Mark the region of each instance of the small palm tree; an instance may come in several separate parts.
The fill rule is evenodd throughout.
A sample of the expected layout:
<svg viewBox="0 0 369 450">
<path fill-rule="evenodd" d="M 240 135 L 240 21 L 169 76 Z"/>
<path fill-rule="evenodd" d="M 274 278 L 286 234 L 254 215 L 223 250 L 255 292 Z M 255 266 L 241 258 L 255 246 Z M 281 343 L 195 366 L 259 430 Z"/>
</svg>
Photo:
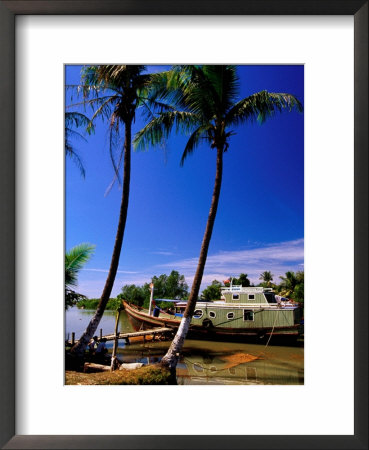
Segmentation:
<svg viewBox="0 0 369 450">
<path fill-rule="evenodd" d="M 74 247 L 65 254 L 65 306 L 66 310 L 69 306 L 73 306 L 78 299 L 84 297 L 83 295 L 76 292 L 72 289 L 77 285 L 79 272 L 91 257 L 94 251 L 95 246 L 87 243 L 83 243 Z"/>
<path fill-rule="evenodd" d="M 137 108 L 142 105 L 146 107 L 148 114 L 152 114 L 151 108 L 155 104 L 147 94 L 147 85 L 150 80 L 151 74 L 144 74 L 145 66 L 139 65 L 100 65 L 98 66 L 90 66 L 83 69 L 82 78 L 83 84 L 78 88 L 83 96 L 83 101 L 80 105 L 93 108 L 93 115 L 87 128 L 89 132 L 96 118 L 100 117 L 108 121 L 110 134 L 110 154 L 115 174 L 113 181 L 121 182 L 121 177 L 119 171 L 123 161 L 122 193 L 119 218 L 110 267 L 100 300 L 95 313 L 83 334 L 72 349 L 73 353 L 82 356 L 88 343 L 94 334 L 103 315 L 113 287 L 119 263 L 127 216 L 129 198 L 131 167 L 131 132 L 132 124 L 135 118 Z M 121 127 L 124 128 L 123 146 L 120 142 Z"/>
<path fill-rule="evenodd" d="M 153 118 L 135 137 L 135 146 L 141 149 L 160 144 L 170 135 L 173 128 L 178 132 L 191 133 L 182 155 L 181 164 L 204 140 L 216 153 L 216 167 L 215 180 L 211 204 L 196 271 L 184 316 L 177 333 L 161 363 L 175 369 L 179 354 L 187 334 L 198 296 L 219 201 L 223 168 L 223 154 L 229 149 L 230 137 L 234 134 L 233 127 L 256 120 L 262 123 L 277 111 L 296 109 L 302 111 L 301 103 L 292 95 L 284 93 L 272 93 L 262 91 L 243 99 L 238 99 L 239 81 L 235 66 L 212 65 L 206 66 L 184 65 L 186 66 L 176 66 L 170 71 L 157 74 L 152 80 L 152 90 L 157 97 L 168 104 L 168 108 L 157 117 Z"/>
<path fill-rule="evenodd" d="M 281 282 L 279 286 L 280 292 L 283 296 L 290 297 L 293 293 L 297 284 L 298 284 L 298 280 L 295 273 L 293 271 L 289 271 L 287 272 L 286 272 L 285 276 L 280 276 Z"/>
<path fill-rule="evenodd" d="M 272 281 L 273 281 L 273 277 L 274 275 L 269 271 L 265 271 L 261 273 L 259 279 L 263 281 L 263 282 L 267 284 L 267 286 L 270 286 Z"/>
</svg>

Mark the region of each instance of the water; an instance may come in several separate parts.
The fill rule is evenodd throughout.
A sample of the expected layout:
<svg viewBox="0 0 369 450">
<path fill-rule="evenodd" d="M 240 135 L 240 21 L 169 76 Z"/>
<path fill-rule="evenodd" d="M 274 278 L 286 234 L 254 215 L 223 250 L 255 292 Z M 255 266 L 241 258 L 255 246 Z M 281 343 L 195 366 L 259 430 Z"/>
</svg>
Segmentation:
<svg viewBox="0 0 369 450">
<path fill-rule="evenodd" d="M 292 347 L 272 345 L 273 336 L 269 346 L 246 343 L 236 343 L 186 339 L 183 350 L 183 354 L 177 367 L 177 382 L 181 385 L 193 384 L 240 385 L 250 384 L 255 385 L 277 384 L 282 385 L 295 385 L 304 384 L 304 348 L 296 346 Z M 168 349 L 170 342 L 133 342 L 128 346 L 120 339 L 118 351 L 118 357 L 125 362 L 134 362 L 153 363 L 158 362 Z M 90 310 L 80 310 L 76 308 L 70 308 L 66 314 L 66 339 L 74 330 L 77 340 L 88 324 L 94 312 Z M 104 316 L 98 327 L 103 329 L 103 334 L 109 334 L 114 332 L 116 314 L 112 311 L 105 311 Z M 125 311 L 120 313 L 119 332 L 131 332 L 135 331 Z M 112 348 L 113 341 L 107 343 L 107 348 Z"/>
</svg>

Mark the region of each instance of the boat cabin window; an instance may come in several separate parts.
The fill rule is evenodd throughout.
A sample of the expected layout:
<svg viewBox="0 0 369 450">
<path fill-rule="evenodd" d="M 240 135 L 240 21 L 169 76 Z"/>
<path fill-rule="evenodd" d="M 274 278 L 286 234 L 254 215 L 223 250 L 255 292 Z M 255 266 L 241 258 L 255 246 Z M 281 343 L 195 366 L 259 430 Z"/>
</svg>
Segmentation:
<svg viewBox="0 0 369 450">
<path fill-rule="evenodd" d="M 229 312 L 228 314 L 227 312 L 227 319 L 229 320 L 234 318 L 234 313 L 233 312 Z"/>
<path fill-rule="evenodd" d="M 211 318 L 215 318 L 216 317 L 216 313 L 214 311 L 210 311 L 209 313 L 209 317 Z"/>
<path fill-rule="evenodd" d="M 254 312 L 250 310 L 244 310 L 243 313 L 243 317 L 244 321 L 253 321 L 254 319 Z"/>
<path fill-rule="evenodd" d="M 232 300 L 238 300 L 239 298 L 239 294 L 233 294 L 232 298 L 234 299 Z"/>
<path fill-rule="evenodd" d="M 276 295 L 272 292 L 265 292 L 264 294 L 269 304 L 270 303 L 277 303 L 275 296 Z"/>
<path fill-rule="evenodd" d="M 193 318 L 198 319 L 200 319 L 203 315 L 203 311 L 199 309 L 197 310 L 195 310 L 193 317 Z"/>
<path fill-rule="evenodd" d="M 254 300 L 255 299 L 255 295 L 253 294 L 249 294 L 248 296 L 249 300 Z"/>
</svg>

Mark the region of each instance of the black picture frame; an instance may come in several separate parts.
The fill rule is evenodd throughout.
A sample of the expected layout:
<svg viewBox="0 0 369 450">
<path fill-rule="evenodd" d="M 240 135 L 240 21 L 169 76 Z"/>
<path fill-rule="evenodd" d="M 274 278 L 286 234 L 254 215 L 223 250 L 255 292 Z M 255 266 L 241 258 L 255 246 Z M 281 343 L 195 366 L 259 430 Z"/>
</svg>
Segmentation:
<svg viewBox="0 0 369 450">
<path fill-rule="evenodd" d="M 0 189 L 0 296 L 0 334 L 3 338 L 2 354 L 0 358 L 0 445 L 8 449 L 85 449 L 109 448 L 114 449 L 244 449 L 368 449 L 368 294 L 366 288 L 368 280 L 368 68 L 368 1 L 361 0 L 153 0 L 13 0 L 0 2 Z M 74 14 L 94 15 L 115 14 L 180 15 L 184 14 L 227 15 L 354 15 L 355 102 L 354 159 L 355 170 L 354 229 L 354 267 L 355 335 L 354 392 L 355 409 L 354 418 L 354 435 L 324 436 L 297 435 L 277 436 L 125 436 L 45 436 L 19 436 L 15 435 L 15 314 L 16 281 L 15 274 L 15 229 L 15 162 L 15 16 L 22 14 Z"/>
</svg>

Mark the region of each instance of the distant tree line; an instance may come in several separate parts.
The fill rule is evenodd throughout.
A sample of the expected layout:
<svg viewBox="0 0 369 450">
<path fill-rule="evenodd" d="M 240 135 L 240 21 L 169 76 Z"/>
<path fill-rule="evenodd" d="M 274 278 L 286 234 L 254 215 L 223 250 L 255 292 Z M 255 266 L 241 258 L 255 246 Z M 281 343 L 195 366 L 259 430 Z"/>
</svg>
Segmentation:
<svg viewBox="0 0 369 450">
<path fill-rule="evenodd" d="M 174 305 L 169 302 L 162 302 L 157 299 L 187 300 L 189 294 L 188 287 L 184 276 L 173 270 L 170 275 L 162 274 L 159 276 L 153 276 L 151 281 L 154 285 L 154 297 L 156 305 L 162 308 L 170 307 Z M 280 276 L 280 284 L 273 283 L 273 279 L 274 275 L 269 271 L 264 271 L 259 278 L 262 281 L 256 286 L 268 287 L 272 288 L 277 294 L 301 303 L 304 303 L 304 271 L 299 271 L 295 272 L 291 271 L 286 272 L 285 276 Z M 150 300 L 150 283 L 145 283 L 142 287 L 134 284 L 124 285 L 116 298 L 110 298 L 105 309 L 112 310 L 116 310 L 120 307 L 123 300 L 138 306 L 148 308 Z M 233 285 L 241 285 L 244 287 L 255 286 L 250 281 L 247 274 L 242 273 L 237 277 L 230 277 L 222 282 L 215 280 L 203 290 L 199 300 L 208 301 L 218 300 L 221 296 L 221 288 Z M 76 303 L 79 308 L 92 309 L 96 309 L 100 299 L 94 299 L 82 298 Z"/>
<path fill-rule="evenodd" d="M 83 298 L 77 302 L 77 306 L 78 308 L 87 309 L 96 309 L 98 304 L 100 300 L 100 298 Z M 121 300 L 117 298 L 110 298 L 107 303 L 106 309 L 109 310 L 117 310 L 121 304 Z"/>
</svg>

